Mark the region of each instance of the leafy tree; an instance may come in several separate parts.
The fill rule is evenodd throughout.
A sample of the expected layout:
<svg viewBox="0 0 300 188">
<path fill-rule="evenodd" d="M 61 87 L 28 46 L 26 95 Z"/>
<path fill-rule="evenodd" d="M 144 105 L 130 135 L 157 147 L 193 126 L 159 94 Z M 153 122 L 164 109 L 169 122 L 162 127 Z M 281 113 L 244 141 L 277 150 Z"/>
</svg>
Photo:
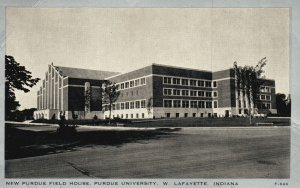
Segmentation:
<svg viewBox="0 0 300 188">
<path fill-rule="evenodd" d="M 16 62 L 13 56 L 6 55 L 5 58 L 5 79 L 6 77 L 5 84 L 5 114 L 6 112 L 5 118 L 8 119 L 12 118 L 11 116 L 11 112 L 17 109 L 20 105 L 15 96 L 15 90 L 20 90 L 26 93 L 30 91 L 29 88 L 33 87 L 40 79 L 38 78 L 33 78 L 30 71 L 26 70 L 25 66 L 21 66 L 20 64 Z"/>
<path fill-rule="evenodd" d="M 278 115 L 283 116 L 290 116 L 291 114 L 291 102 L 290 98 L 285 95 L 286 94 L 281 93 L 277 93 L 276 96 L 276 103 L 277 111 Z"/>
<path fill-rule="evenodd" d="M 251 66 L 247 66 L 247 65 L 243 67 L 237 65 L 237 62 L 234 62 L 234 66 L 236 81 L 236 85 L 238 92 L 237 91 L 238 96 L 237 97 L 241 99 L 241 106 L 243 106 L 243 101 L 247 102 L 248 108 L 248 114 L 250 117 L 250 124 L 251 122 L 251 117 L 254 113 L 254 104 L 258 103 L 259 97 L 259 93 L 260 87 L 263 83 L 264 82 L 263 77 L 264 70 L 263 69 L 267 62 L 266 56 L 265 58 L 264 56 L 258 63 L 255 67 Z"/>
<path fill-rule="evenodd" d="M 109 114 L 109 123 L 110 125 L 111 116 L 111 112 L 113 103 L 117 100 L 121 92 L 117 91 L 117 88 L 115 84 L 108 80 L 107 80 L 105 81 L 104 81 L 102 89 L 102 102 L 103 104 L 108 106 Z"/>
</svg>

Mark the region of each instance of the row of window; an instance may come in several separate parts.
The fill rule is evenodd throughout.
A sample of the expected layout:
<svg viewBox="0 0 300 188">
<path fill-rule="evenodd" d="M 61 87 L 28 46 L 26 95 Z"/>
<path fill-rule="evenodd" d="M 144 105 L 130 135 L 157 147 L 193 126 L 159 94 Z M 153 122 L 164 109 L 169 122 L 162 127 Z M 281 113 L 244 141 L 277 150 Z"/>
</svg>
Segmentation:
<svg viewBox="0 0 300 188">
<path fill-rule="evenodd" d="M 261 88 L 260 86 L 260 92 L 264 92 L 269 93 L 271 92 L 271 87 L 266 86 L 262 86 Z"/>
<path fill-rule="evenodd" d="M 112 110 L 116 110 L 133 109 L 146 108 L 146 100 L 135 100 L 137 101 L 132 101 L 116 103 L 112 104 Z M 105 111 L 108 111 L 109 110 L 109 106 L 107 105 L 105 105 L 104 108 Z"/>
<path fill-rule="evenodd" d="M 116 86 L 117 90 L 121 90 L 130 88 L 137 87 L 142 85 L 146 85 L 146 79 L 144 76 L 143 78 L 135 79 L 136 80 L 127 81 L 122 83 L 116 84 Z"/>
<path fill-rule="evenodd" d="M 271 103 L 257 103 L 257 108 L 260 109 L 271 109 Z"/>
<path fill-rule="evenodd" d="M 112 115 L 112 118 L 118 118 L 125 119 L 123 118 L 128 119 L 134 119 L 145 118 L 145 114 L 143 113 L 140 114 L 138 113 L 134 114 L 122 114 Z M 105 115 L 105 119 L 109 118 L 109 116 L 107 115 Z"/>
<path fill-rule="evenodd" d="M 165 99 L 164 102 L 164 107 L 167 108 L 212 108 L 212 103 L 214 106 L 214 108 L 218 108 L 218 103 L 217 101 L 213 101 L 213 104 L 212 101 L 198 101 L 188 100 L 184 100 L 172 99 L 174 100 L 169 99 Z"/>
<path fill-rule="evenodd" d="M 164 84 L 177 85 L 191 86 L 200 87 L 207 87 L 211 88 L 213 84 L 213 87 L 217 87 L 217 83 L 216 81 L 210 82 L 212 81 L 207 81 L 191 79 L 181 78 L 169 77 L 165 77 L 163 78 L 163 82 Z"/>
<path fill-rule="evenodd" d="M 271 100 L 271 96 L 269 95 L 260 95 L 260 100 Z"/>
<path fill-rule="evenodd" d="M 165 96 L 184 96 L 201 97 L 212 97 L 212 93 L 213 93 L 213 97 L 217 97 L 217 91 L 212 92 L 210 91 L 195 90 L 181 89 L 176 89 L 164 88 L 164 90 L 163 91 Z"/>
</svg>

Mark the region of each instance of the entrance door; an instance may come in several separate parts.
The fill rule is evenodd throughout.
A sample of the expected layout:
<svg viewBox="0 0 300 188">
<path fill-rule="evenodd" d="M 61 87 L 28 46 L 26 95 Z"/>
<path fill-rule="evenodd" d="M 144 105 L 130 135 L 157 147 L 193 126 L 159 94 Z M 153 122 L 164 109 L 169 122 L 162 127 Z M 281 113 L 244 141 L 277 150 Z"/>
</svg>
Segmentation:
<svg viewBox="0 0 300 188">
<path fill-rule="evenodd" d="M 229 117 L 229 110 L 225 110 L 225 117 Z"/>
</svg>

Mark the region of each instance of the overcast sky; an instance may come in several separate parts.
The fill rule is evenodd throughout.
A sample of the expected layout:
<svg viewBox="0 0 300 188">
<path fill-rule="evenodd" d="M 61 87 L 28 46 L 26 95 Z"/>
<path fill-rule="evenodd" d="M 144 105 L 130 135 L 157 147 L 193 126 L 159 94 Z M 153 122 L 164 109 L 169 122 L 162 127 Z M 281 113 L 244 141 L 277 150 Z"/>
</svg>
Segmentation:
<svg viewBox="0 0 300 188">
<path fill-rule="evenodd" d="M 289 9 L 274 9 L 270 8 L 264 9 L 191 9 L 187 8 L 181 9 L 142 9 L 138 8 L 130 9 L 118 9 L 84 8 L 72 9 L 50 8 L 6 8 L 6 54 L 14 56 L 16 60 L 32 72 L 33 76 L 43 78 L 48 66 L 52 61 L 55 65 L 93 69 L 120 72 L 125 72 L 155 63 L 214 71 L 232 67 L 234 60 L 240 65 L 255 65 L 262 57 L 267 57 L 268 61 L 265 71 L 266 78 L 276 79 L 276 92 L 289 93 Z M 41 83 L 40 81 L 28 94 L 17 92 L 17 99 L 22 105 L 20 109 L 36 107 L 36 92 Z"/>
</svg>

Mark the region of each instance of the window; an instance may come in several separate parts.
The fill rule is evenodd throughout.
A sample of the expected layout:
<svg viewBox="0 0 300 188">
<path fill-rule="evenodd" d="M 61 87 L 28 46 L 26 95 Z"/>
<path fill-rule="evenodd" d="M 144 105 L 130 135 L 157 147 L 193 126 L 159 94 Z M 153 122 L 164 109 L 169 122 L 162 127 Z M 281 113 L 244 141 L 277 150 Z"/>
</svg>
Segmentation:
<svg viewBox="0 0 300 188">
<path fill-rule="evenodd" d="M 205 83 L 205 87 L 211 87 L 211 82 L 210 81 L 206 81 Z"/>
<path fill-rule="evenodd" d="M 121 118 L 123 119 L 123 114 L 121 114 Z"/>
<path fill-rule="evenodd" d="M 204 81 L 198 81 L 198 86 L 200 87 L 204 87 Z"/>
<path fill-rule="evenodd" d="M 139 118 L 139 114 L 137 112 L 136 114 L 136 118 L 138 119 Z"/>
<path fill-rule="evenodd" d="M 265 98 L 266 100 L 265 95 L 261 95 L 261 100 L 265 100 Z"/>
<path fill-rule="evenodd" d="M 174 108 L 178 107 L 177 108 L 180 107 L 181 107 L 181 100 L 173 100 L 173 107 L 176 107 Z"/>
<path fill-rule="evenodd" d="M 180 96 L 180 90 L 178 89 L 173 89 L 173 95 Z"/>
<path fill-rule="evenodd" d="M 115 110 L 116 108 L 116 104 L 112 104 L 112 110 Z"/>
<path fill-rule="evenodd" d="M 188 79 L 182 79 L 182 85 L 188 85 Z"/>
<path fill-rule="evenodd" d="M 210 92 L 206 92 L 206 97 L 212 97 L 212 93 Z"/>
<path fill-rule="evenodd" d="M 130 87 L 134 87 L 134 81 L 130 81 Z"/>
<path fill-rule="evenodd" d="M 178 85 L 180 84 L 180 79 L 178 78 L 173 78 L 173 84 Z"/>
<path fill-rule="evenodd" d="M 212 108 L 212 102 L 210 101 L 206 101 L 206 108 Z"/>
<path fill-rule="evenodd" d="M 191 101 L 191 108 L 197 108 L 197 101 Z"/>
<path fill-rule="evenodd" d="M 142 114 L 142 118 L 144 118 L 145 117 L 143 112 Z"/>
<path fill-rule="evenodd" d="M 129 109 L 129 102 L 125 102 L 125 109 Z"/>
<path fill-rule="evenodd" d="M 180 114 L 178 113 L 175 114 L 176 118 L 179 118 Z"/>
<path fill-rule="evenodd" d="M 171 78 L 169 77 L 164 77 L 164 84 L 171 84 Z"/>
<path fill-rule="evenodd" d="M 182 96 L 188 96 L 189 94 L 189 90 L 182 90 Z"/>
<path fill-rule="evenodd" d="M 126 82 L 125 84 L 125 88 L 128 88 L 129 86 L 129 82 Z"/>
<path fill-rule="evenodd" d="M 205 102 L 203 101 L 198 101 L 198 107 L 201 108 L 205 108 Z"/>
<path fill-rule="evenodd" d="M 271 104 L 269 103 L 267 103 L 266 106 L 267 109 L 271 109 Z"/>
<path fill-rule="evenodd" d="M 164 95 L 172 95 L 172 89 L 164 89 Z"/>
<path fill-rule="evenodd" d="M 139 86 L 140 81 L 139 83 L 140 80 L 138 79 L 136 80 L 135 81 L 135 86 Z"/>
<path fill-rule="evenodd" d="M 190 85 L 192 86 L 196 86 L 196 80 L 190 80 Z"/>
<path fill-rule="evenodd" d="M 168 108 L 172 107 L 172 100 L 164 100 L 164 107 Z"/>
<path fill-rule="evenodd" d="M 141 103 L 141 108 L 145 108 L 146 104 L 145 105 L 146 101 L 144 100 L 142 100 Z"/>
<path fill-rule="evenodd" d="M 130 102 L 130 109 L 134 109 L 134 102 Z"/>
<path fill-rule="evenodd" d="M 135 101 L 135 106 L 136 108 L 140 108 L 140 101 Z"/>
<path fill-rule="evenodd" d="M 217 97 L 217 92 L 215 90 L 213 93 L 214 98 L 215 97 Z"/>
<path fill-rule="evenodd" d="M 128 119 L 128 114 L 126 114 L 126 119 Z"/>
<path fill-rule="evenodd" d="M 123 103 L 121 103 L 121 110 L 124 110 L 125 104 Z"/>
<path fill-rule="evenodd" d="M 141 85 L 145 85 L 146 84 L 145 79 L 146 78 L 141 78 Z"/>
<path fill-rule="evenodd" d="M 166 113 L 166 117 L 169 118 L 171 117 L 170 113 Z"/>
<path fill-rule="evenodd" d="M 270 92 L 271 91 L 270 87 L 265 87 L 265 92 Z"/>
<path fill-rule="evenodd" d="M 124 83 L 121 84 L 121 89 L 124 89 Z"/>
<path fill-rule="evenodd" d="M 119 84 L 116 84 L 116 90 L 119 90 L 120 86 L 119 88 Z"/>
<path fill-rule="evenodd" d="M 196 113 L 193 113 L 193 117 L 196 117 Z"/>
<path fill-rule="evenodd" d="M 204 97 L 204 91 L 198 91 L 198 96 L 203 97 Z"/>
<path fill-rule="evenodd" d="M 217 82 L 215 81 L 213 81 L 213 87 L 217 87 Z"/>
<path fill-rule="evenodd" d="M 189 108 L 189 101 L 187 100 L 183 100 L 182 103 L 182 107 L 185 108 Z"/>
<path fill-rule="evenodd" d="M 188 117 L 188 113 L 185 113 L 184 116 L 186 119 Z"/>
<path fill-rule="evenodd" d="M 120 103 L 117 103 L 116 106 L 116 110 L 120 110 Z"/>
<path fill-rule="evenodd" d="M 214 108 L 218 108 L 218 102 L 216 101 L 214 101 Z"/>
<path fill-rule="evenodd" d="M 197 91 L 191 90 L 190 92 L 190 96 L 197 96 Z"/>
<path fill-rule="evenodd" d="M 133 119 L 133 114 L 131 114 L 131 119 Z"/>
<path fill-rule="evenodd" d="M 266 95 L 266 100 L 271 100 L 271 96 L 270 95 Z"/>
</svg>

